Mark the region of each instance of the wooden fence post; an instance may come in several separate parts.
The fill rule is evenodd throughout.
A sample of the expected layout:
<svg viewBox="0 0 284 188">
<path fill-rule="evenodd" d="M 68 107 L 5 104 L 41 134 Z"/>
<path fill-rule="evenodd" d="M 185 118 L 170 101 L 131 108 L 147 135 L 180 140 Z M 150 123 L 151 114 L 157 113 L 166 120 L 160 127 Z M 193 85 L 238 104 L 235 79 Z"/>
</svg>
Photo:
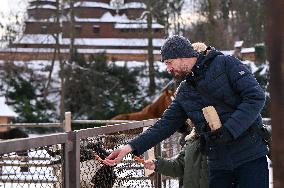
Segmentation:
<svg viewBox="0 0 284 188">
<path fill-rule="evenodd" d="M 162 188 L 162 175 L 158 173 L 155 173 L 155 188 Z M 161 147 L 161 143 L 157 144 L 154 148 L 155 152 L 155 156 L 160 156 L 160 157 L 162 156 Z"/>
<path fill-rule="evenodd" d="M 266 6 L 267 4 L 267 31 L 268 53 L 268 58 L 270 66 L 270 70 L 271 74 L 269 83 L 271 94 L 271 109 L 272 135 L 272 154 L 273 176 L 273 188 L 284 188 L 284 181 L 283 177 L 284 171 L 284 151 L 283 147 L 284 141 L 283 137 L 284 131 L 284 115 L 283 117 L 284 109 L 284 54 L 284 21 L 283 23 L 284 15 L 284 0 L 275 0 L 273 1 L 267 1 Z"/>
<path fill-rule="evenodd" d="M 69 132 L 72 131 L 71 126 L 71 112 L 65 112 L 65 120 L 63 122 L 63 128 L 65 132 Z"/>
<path fill-rule="evenodd" d="M 68 182 L 65 183 L 68 185 L 68 188 L 80 188 L 80 138 L 79 138 L 77 133 L 75 132 L 70 132 L 68 136 L 69 137 L 68 139 L 70 144 L 67 152 L 65 156 L 66 156 L 66 159 L 64 160 L 68 161 L 67 165 L 69 165 L 64 169 L 66 170 L 66 174 L 68 174 Z"/>
</svg>

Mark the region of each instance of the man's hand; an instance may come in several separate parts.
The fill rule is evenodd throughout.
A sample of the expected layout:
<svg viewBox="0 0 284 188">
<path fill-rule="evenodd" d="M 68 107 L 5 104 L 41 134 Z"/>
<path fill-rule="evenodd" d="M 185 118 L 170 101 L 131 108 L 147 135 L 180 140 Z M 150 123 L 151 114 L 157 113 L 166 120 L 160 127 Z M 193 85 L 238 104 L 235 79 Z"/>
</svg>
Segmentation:
<svg viewBox="0 0 284 188">
<path fill-rule="evenodd" d="M 156 166 L 154 162 L 151 160 L 147 160 L 146 162 L 145 160 L 144 166 L 145 168 L 151 170 L 155 170 Z"/>
<path fill-rule="evenodd" d="M 222 127 L 214 131 L 207 132 L 207 135 L 206 135 L 209 142 L 217 144 L 225 144 L 234 140 L 233 136 L 226 127 L 222 126 Z"/>
<path fill-rule="evenodd" d="M 120 148 L 115 150 L 104 160 L 104 164 L 111 166 L 113 166 L 121 162 L 124 157 L 129 153 L 133 150 L 132 149 L 130 145 L 128 144 Z"/>
</svg>

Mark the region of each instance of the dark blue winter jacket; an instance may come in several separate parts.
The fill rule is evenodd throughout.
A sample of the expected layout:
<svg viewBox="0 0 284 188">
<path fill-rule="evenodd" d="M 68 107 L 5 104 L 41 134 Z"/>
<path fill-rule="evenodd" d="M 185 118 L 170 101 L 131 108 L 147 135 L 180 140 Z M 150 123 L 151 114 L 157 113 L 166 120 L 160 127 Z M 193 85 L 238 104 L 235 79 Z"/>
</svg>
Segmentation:
<svg viewBox="0 0 284 188">
<path fill-rule="evenodd" d="M 264 92 L 248 68 L 238 60 L 231 56 L 226 56 L 218 51 L 212 50 L 206 55 L 200 55 L 192 71 L 194 73 L 187 76 L 186 80 L 181 83 L 178 89 L 177 94 L 175 99 L 164 113 L 160 120 L 143 134 L 129 142 L 136 154 L 141 154 L 147 150 L 170 136 L 182 126 L 187 118 L 190 118 L 196 126 L 196 131 L 200 134 L 204 133 L 204 126 L 206 122 L 201 109 L 207 106 L 214 106 L 219 116 L 223 126 L 227 128 L 233 137 L 233 141 L 225 143 L 213 143 L 207 142 L 208 149 L 207 153 L 208 157 L 209 168 L 214 169 L 233 169 L 244 163 L 261 157 L 266 155 L 268 151 L 266 146 L 262 139 L 252 127 L 260 127 L 262 123 L 260 112 L 263 107 L 265 100 Z"/>
</svg>

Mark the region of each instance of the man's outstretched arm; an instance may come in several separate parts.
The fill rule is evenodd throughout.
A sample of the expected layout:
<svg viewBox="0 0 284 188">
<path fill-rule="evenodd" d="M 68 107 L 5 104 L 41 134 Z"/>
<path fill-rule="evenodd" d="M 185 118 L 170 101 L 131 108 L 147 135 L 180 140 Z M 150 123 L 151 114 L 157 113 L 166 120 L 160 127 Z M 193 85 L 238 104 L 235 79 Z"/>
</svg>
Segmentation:
<svg viewBox="0 0 284 188">
<path fill-rule="evenodd" d="M 169 137 L 173 134 L 182 126 L 183 126 L 187 118 L 186 114 L 183 110 L 180 104 L 175 100 L 172 103 L 164 113 L 161 119 L 159 120 L 151 127 L 149 129 L 132 140 L 127 144 L 118 149 L 113 151 L 105 160 L 105 164 L 114 165 L 120 163 L 127 154 L 131 152 L 136 155 L 140 155 L 160 142 L 165 139 Z"/>
</svg>

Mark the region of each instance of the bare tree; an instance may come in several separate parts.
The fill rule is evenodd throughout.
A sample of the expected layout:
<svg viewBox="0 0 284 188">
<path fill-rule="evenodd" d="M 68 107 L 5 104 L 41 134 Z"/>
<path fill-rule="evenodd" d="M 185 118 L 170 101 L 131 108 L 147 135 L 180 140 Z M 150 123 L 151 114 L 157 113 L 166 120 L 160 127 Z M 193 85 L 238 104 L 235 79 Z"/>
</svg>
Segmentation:
<svg viewBox="0 0 284 188">
<path fill-rule="evenodd" d="M 23 33 L 24 29 L 24 23 L 23 21 L 24 17 L 23 13 L 19 12 L 10 12 L 8 17 L 6 14 L 1 13 L 0 16 L 1 19 L 0 20 L 6 20 L 5 22 L 3 21 L 0 22 L 0 29 L 1 33 L 0 38 L 0 48 L 3 48 L 12 45 L 13 43 L 17 38 L 19 36 Z"/>
<path fill-rule="evenodd" d="M 185 2 L 185 0 L 167 0 L 169 1 L 167 4 L 167 12 L 169 20 L 167 21 L 170 23 L 168 23 L 170 27 L 169 28 L 173 34 L 181 35 L 183 34 L 182 29 L 182 21 L 181 12 Z"/>
<path fill-rule="evenodd" d="M 146 6 L 146 10 L 144 13 L 145 16 L 147 16 L 147 31 L 148 45 L 147 49 L 148 53 L 148 61 L 149 67 L 148 65 L 149 77 L 149 95 L 154 95 L 155 93 L 156 88 L 155 77 L 154 60 L 154 56 L 153 49 L 154 51 L 153 42 L 153 37 L 154 39 L 153 32 L 153 27 L 152 29 L 153 20 L 156 20 L 164 25 L 166 16 L 165 17 L 166 9 L 166 2 L 161 0 L 151 1 L 153 0 L 141 0 Z"/>
<path fill-rule="evenodd" d="M 199 17 L 205 19 L 200 19 L 187 29 L 187 36 L 196 40 L 206 41 L 210 44 L 222 49 L 230 49 L 232 46 L 234 41 L 239 40 L 244 40 L 246 44 L 252 46 L 256 44 L 264 41 L 265 27 L 265 0 L 246 1 L 244 0 L 235 1 L 231 0 L 200 0 L 194 1 L 197 5 L 195 8 L 195 13 L 201 16 Z"/>
</svg>

